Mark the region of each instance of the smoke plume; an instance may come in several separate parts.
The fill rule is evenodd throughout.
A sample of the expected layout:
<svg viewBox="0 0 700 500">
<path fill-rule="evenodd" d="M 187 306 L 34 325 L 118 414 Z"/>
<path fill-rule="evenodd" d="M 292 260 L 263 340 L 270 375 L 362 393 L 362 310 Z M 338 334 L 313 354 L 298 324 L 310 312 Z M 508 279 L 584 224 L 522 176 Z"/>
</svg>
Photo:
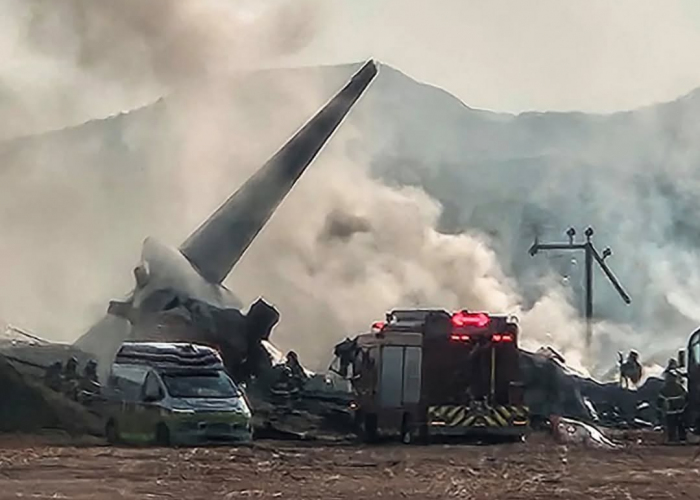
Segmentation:
<svg viewBox="0 0 700 500">
<path fill-rule="evenodd" d="M 65 126 L 146 103 L 176 86 L 193 85 L 214 74 L 223 75 L 253 67 L 301 49 L 311 40 L 318 27 L 322 6 L 317 0 L 306 0 L 291 2 L 284 0 L 257 2 L 246 0 L 61 0 L 4 0 L 0 9 L 0 112 L 6 118 L 0 128 L 0 137 L 15 136 Z"/>
<path fill-rule="evenodd" d="M 129 291 L 133 285 L 130 271 L 139 259 L 141 241 L 150 234 L 176 246 L 320 104 L 312 89 L 298 97 L 294 81 L 276 83 L 267 77 L 267 95 L 257 92 L 238 77 L 253 65 L 275 65 L 278 58 L 304 46 L 313 36 L 324 10 L 318 2 L 198 0 L 111 1 L 69 0 L 65 2 L 9 0 L 0 6 L 0 22 L 3 28 L 0 51 L 13 56 L 0 61 L 2 137 L 29 136 L 0 143 L 0 258 L 3 277 L 0 289 L 0 317 L 56 340 L 73 341 L 96 319 L 104 314 L 107 301 Z M 71 128 L 84 120 L 111 115 L 155 101 L 161 95 L 171 95 L 141 110 Z M 300 111 L 287 117 L 273 111 L 291 100 Z"/>
<path fill-rule="evenodd" d="M 600 141 L 571 145 L 589 134 L 589 124 L 575 122 L 573 138 L 561 137 L 561 127 L 542 131 L 536 116 L 517 117 L 535 128 L 499 133 L 514 117 L 495 116 L 479 123 L 473 114 L 468 124 L 434 130 L 433 124 L 466 111 L 460 105 L 443 114 L 431 103 L 430 112 L 415 118 L 395 115 L 415 112 L 420 99 L 399 94 L 391 68 L 386 69 L 281 207 L 225 283 L 247 303 L 262 295 L 279 307 L 283 318 L 273 338 L 283 349 L 295 349 L 309 366 L 323 368 L 336 341 L 360 333 L 392 307 L 463 308 L 517 314 L 521 320 L 524 347 L 534 349 L 546 343 L 560 350 L 575 367 L 599 372 L 608 367 L 616 349 L 647 344 L 668 317 L 681 310 L 686 319 L 700 317 L 689 298 L 697 289 L 695 252 L 661 245 L 668 224 L 658 224 L 642 237 L 640 227 L 655 213 L 673 214 L 682 202 L 691 216 L 697 208 L 689 192 L 669 175 L 667 196 L 643 196 L 629 188 L 658 190 L 665 185 L 652 175 L 638 176 L 640 161 L 660 155 L 653 137 L 661 118 L 647 112 L 632 123 L 620 116 L 613 119 L 614 142 L 606 128 Z M 149 107 L 63 132 L 8 142 L 0 151 L 0 259 L 4 284 L 0 289 L 0 317 L 55 340 L 74 340 L 103 315 L 108 301 L 133 287 L 131 270 L 139 258 L 141 241 L 150 234 L 175 247 L 340 87 L 351 72 L 327 71 L 317 79 L 290 71 L 242 75 L 252 67 L 274 65 L 279 58 L 306 45 L 322 24 L 323 5 L 313 2 L 226 2 L 213 0 L 91 1 L 8 1 L 0 21 L 8 26 L 0 51 L 13 50 L 17 62 L 0 66 L 3 88 L 0 103 L 5 137 L 69 125 L 168 96 Z M 592 224 L 626 260 L 613 259 L 616 270 L 632 290 L 644 290 L 635 316 L 607 306 L 618 300 L 602 287 L 595 346 L 585 350 L 578 291 L 560 278 L 581 279 L 569 257 L 533 260 L 525 253 L 535 234 L 556 238 L 568 224 Z M 366 128 L 370 111 L 408 127 L 417 122 L 415 133 L 397 140 L 386 119 Z M 650 138 L 635 160 L 607 170 L 594 165 L 610 165 L 641 137 Z M 660 312 L 651 305 L 661 293 L 673 307 Z M 638 272 L 651 254 L 664 256 L 647 272 Z M 395 107 L 384 113 L 379 98 L 372 99 L 373 92 Z"/>
</svg>

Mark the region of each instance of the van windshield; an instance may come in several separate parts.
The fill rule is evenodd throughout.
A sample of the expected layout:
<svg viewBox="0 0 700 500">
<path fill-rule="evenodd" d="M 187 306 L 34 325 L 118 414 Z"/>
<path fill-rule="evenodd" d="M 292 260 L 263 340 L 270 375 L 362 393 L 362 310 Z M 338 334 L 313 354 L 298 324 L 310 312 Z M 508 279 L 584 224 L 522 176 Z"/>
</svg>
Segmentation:
<svg viewBox="0 0 700 500">
<path fill-rule="evenodd" d="M 240 395 L 236 386 L 227 375 L 222 372 L 213 372 L 211 373 L 198 373 L 194 374 L 184 373 L 178 373 L 164 374 L 162 378 L 170 395 L 177 398 L 232 398 Z"/>
</svg>

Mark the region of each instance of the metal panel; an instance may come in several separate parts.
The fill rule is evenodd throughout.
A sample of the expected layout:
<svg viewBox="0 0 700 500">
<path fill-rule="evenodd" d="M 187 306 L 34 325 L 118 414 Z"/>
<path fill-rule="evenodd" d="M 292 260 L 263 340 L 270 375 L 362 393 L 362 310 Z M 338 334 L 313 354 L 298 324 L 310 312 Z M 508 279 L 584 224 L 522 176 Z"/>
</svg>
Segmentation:
<svg viewBox="0 0 700 500">
<path fill-rule="evenodd" d="M 419 402 L 421 389 L 421 369 L 422 347 L 406 347 L 404 356 L 403 377 L 403 404 L 414 404 Z"/>
<path fill-rule="evenodd" d="M 382 349 L 382 356 L 380 386 L 379 392 L 380 400 L 380 405 L 384 408 L 395 408 L 401 406 L 403 379 L 403 354 L 404 350 L 403 346 L 384 346 Z"/>
</svg>

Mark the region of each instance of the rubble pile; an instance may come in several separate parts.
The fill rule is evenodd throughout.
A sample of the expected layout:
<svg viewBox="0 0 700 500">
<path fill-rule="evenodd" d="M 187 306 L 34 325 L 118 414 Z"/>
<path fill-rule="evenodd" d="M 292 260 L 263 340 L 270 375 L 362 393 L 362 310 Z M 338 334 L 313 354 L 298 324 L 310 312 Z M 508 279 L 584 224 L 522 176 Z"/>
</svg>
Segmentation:
<svg viewBox="0 0 700 500">
<path fill-rule="evenodd" d="M 568 368 L 564 359 L 560 356 L 549 355 L 546 349 L 535 353 L 522 350 L 520 360 L 525 385 L 525 398 L 532 414 L 537 417 L 547 418 L 551 415 L 558 415 L 614 427 L 628 428 L 643 427 L 652 427 L 659 422 L 655 409 L 655 402 L 663 383 L 663 379 L 650 377 L 636 390 L 625 389 L 616 383 L 603 383 L 576 373 Z"/>
<path fill-rule="evenodd" d="M 259 439 L 294 440 L 310 441 L 315 440 L 332 441 L 351 439 L 353 428 L 353 418 L 347 402 L 341 401 L 323 400 L 307 395 L 302 395 L 298 398 L 284 403 L 278 402 L 270 402 L 267 398 L 254 396 L 250 398 L 254 411 L 253 422 L 255 437 Z"/>
<path fill-rule="evenodd" d="M 46 429 L 60 429 L 76 435 L 83 434 L 100 434 L 102 430 L 102 425 L 98 418 L 90 413 L 82 406 L 52 391 L 24 375 L 5 357 L 0 354 L 0 387 L 2 387 L 2 403 L 0 407 L 0 432 L 34 432 Z"/>
</svg>

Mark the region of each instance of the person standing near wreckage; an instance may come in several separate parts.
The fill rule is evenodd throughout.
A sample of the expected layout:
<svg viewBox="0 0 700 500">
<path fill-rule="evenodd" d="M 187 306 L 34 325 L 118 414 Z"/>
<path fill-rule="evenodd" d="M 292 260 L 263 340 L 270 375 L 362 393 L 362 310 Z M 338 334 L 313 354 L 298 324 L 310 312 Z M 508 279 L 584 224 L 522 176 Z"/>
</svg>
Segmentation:
<svg viewBox="0 0 700 500">
<path fill-rule="evenodd" d="M 62 380 L 62 391 L 64 395 L 72 399 L 76 399 L 77 397 L 79 380 L 78 367 L 78 359 L 73 355 L 67 362 L 64 368 Z"/>
<path fill-rule="evenodd" d="M 687 404 L 687 391 L 683 386 L 679 373 L 675 370 L 670 370 L 666 373 L 664 385 L 659 393 L 657 405 L 662 417 L 662 420 L 665 430 L 668 443 L 673 443 L 681 441 L 686 441 L 686 431 L 684 419 L 684 415 Z"/>
</svg>

